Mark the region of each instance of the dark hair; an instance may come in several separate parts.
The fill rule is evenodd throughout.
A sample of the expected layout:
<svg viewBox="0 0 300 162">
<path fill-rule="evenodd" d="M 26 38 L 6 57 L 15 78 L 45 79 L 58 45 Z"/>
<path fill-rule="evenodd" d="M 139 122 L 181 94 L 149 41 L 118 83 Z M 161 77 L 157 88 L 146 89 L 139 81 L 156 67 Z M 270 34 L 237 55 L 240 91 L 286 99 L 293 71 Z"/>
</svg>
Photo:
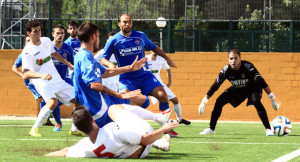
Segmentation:
<svg viewBox="0 0 300 162">
<path fill-rule="evenodd" d="M 90 133 L 93 128 L 92 121 L 93 121 L 92 117 L 89 113 L 85 106 L 78 106 L 77 108 L 76 106 L 72 113 L 71 117 L 74 124 L 78 129 L 86 134 Z"/>
<path fill-rule="evenodd" d="M 152 42 L 155 44 L 159 47 L 160 47 L 159 43 L 157 42 Z"/>
<path fill-rule="evenodd" d="M 113 31 L 109 32 L 107 35 L 107 39 L 111 36 L 115 35 L 117 33 Z"/>
<path fill-rule="evenodd" d="M 57 24 L 57 25 L 53 27 L 52 32 L 54 32 L 54 29 L 58 28 L 61 29 L 65 30 L 64 26 L 60 24 Z"/>
<path fill-rule="evenodd" d="M 38 20 L 32 20 L 28 22 L 25 27 L 27 32 L 31 32 L 33 27 L 37 27 L 42 25 L 41 24 Z"/>
<path fill-rule="evenodd" d="M 240 56 L 240 51 L 237 49 L 230 49 L 228 53 L 228 57 L 230 53 L 234 53 L 238 55 L 239 55 L 240 58 L 241 54 Z"/>
<path fill-rule="evenodd" d="M 118 17 L 118 22 L 120 22 L 120 18 L 123 16 L 129 16 L 133 22 L 133 19 L 131 15 L 129 14 L 123 14 Z"/>
<path fill-rule="evenodd" d="M 80 26 L 78 30 L 78 37 L 80 40 L 81 41 L 86 43 L 89 42 L 90 39 L 93 34 L 97 34 L 98 30 L 98 27 L 96 25 L 89 22 L 87 22 L 81 25 Z"/>
<path fill-rule="evenodd" d="M 76 26 L 78 29 L 78 25 L 79 26 L 77 22 L 73 20 L 69 20 L 71 21 L 68 21 L 67 25 L 68 23 L 68 26 Z"/>
</svg>

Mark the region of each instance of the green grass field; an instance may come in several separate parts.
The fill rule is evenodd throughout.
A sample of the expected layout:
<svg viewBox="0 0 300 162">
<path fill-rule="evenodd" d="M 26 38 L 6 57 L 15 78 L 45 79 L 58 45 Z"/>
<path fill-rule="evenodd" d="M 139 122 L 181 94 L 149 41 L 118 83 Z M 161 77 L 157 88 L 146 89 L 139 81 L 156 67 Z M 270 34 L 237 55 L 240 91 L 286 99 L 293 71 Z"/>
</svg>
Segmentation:
<svg viewBox="0 0 300 162">
<path fill-rule="evenodd" d="M 153 161 L 239 161 L 271 161 L 300 148 L 300 124 L 293 124 L 292 134 L 285 137 L 266 137 L 262 123 L 218 123 L 215 135 L 204 135 L 200 136 L 199 132 L 208 127 L 208 123 L 198 122 L 194 122 L 189 126 L 180 125 L 176 130 L 180 135 L 180 137 L 171 139 L 171 148 L 170 152 L 157 151 L 154 147 L 146 159 L 135 159 L 130 161 L 146 160 Z M 82 138 L 68 135 L 71 125 L 71 121 L 63 121 L 63 129 L 59 132 L 52 132 L 53 127 L 45 126 L 41 127 L 42 138 L 35 138 L 28 135 L 30 129 L 34 122 L 33 120 L 0 120 L 0 161 L 91 161 L 100 159 L 65 158 L 59 157 L 45 157 L 44 154 L 61 149 L 74 144 Z M 155 122 L 150 124 L 156 129 L 159 127 Z M 300 161 L 300 156 L 298 156 L 290 161 Z"/>
</svg>

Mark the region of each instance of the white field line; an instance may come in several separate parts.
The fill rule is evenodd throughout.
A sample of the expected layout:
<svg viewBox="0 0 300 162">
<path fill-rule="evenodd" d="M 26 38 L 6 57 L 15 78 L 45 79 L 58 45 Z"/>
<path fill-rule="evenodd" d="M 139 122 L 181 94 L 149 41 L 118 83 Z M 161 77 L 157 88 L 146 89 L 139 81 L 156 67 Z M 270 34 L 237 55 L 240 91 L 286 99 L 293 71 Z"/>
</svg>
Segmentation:
<svg viewBox="0 0 300 162">
<path fill-rule="evenodd" d="M 217 144 L 237 144 L 252 145 L 300 145 L 300 143 L 252 143 L 236 142 L 202 142 L 186 141 L 172 141 L 172 143 L 180 143 L 195 144 L 212 144 L 210 143 Z"/>
<path fill-rule="evenodd" d="M 298 156 L 300 156 L 300 149 L 296 150 L 279 158 L 272 161 L 273 162 L 285 162 L 290 160 Z"/>
</svg>

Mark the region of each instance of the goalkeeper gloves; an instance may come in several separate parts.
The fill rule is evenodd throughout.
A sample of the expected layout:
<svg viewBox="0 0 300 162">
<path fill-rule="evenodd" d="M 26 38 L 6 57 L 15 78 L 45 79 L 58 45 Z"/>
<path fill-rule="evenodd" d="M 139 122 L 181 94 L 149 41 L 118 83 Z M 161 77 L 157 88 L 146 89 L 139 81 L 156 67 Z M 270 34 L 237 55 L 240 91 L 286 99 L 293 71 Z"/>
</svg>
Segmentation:
<svg viewBox="0 0 300 162">
<path fill-rule="evenodd" d="M 202 100 L 200 106 L 199 104 L 198 110 L 201 115 L 203 115 L 205 108 L 206 105 L 208 101 L 208 98 L 205 96 Z"/>
<path fill-rule="evenodd" d="M 272 103 L 272 106 L 274 110 L 278 110 L 280 108 L 281 104 L 280 102 L 276 102 L 276 98 L 274 94 L 271 92 L 272 93 L 268 94 L 270 99 Z"/>
</svg>

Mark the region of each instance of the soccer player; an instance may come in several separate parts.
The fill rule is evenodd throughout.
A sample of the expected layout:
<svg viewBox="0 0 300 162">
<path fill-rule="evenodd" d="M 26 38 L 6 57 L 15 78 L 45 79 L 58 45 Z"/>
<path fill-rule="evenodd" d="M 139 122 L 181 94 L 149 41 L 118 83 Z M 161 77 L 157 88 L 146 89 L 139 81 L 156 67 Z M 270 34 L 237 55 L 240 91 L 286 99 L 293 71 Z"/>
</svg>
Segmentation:
<svg viewBox="0 0 300 162">
<path fill-rule="evenodd" d="M 54 39 L 52 42 L 54 46 L 55 51 L 61 55 L 64 59 L 72 64 L 73 64 L 74 61 L 73 56 L 74 56 L 72 47 L 63 42 L 65 35 L 65 29 L 61 24 L 57 24 L 52 30 L 52 35 Z M 72 82 L 71 76 L 68 75 L 68 66 L 59 61 L 54 58 L 53 57 L 53 61 L 54 65 L 62 79 L 66 82 L 72 86 L 73 84 L 73 80 Z M 62 123 L 60 119 L 60 110 L 58 106 L 58 109 L 59 110 L 55 110 L 57 114 L 56 113 L 57 122 L 53 131 L 60 131 L 62 128 Z M 62 105 L 63 104 L 59 101 L 58 105 Z"/>
<path fill-rule="evenodd" d="M 107 115 L 107 111 L 109 106 L 115 104 L 125 104 L 137 105 L 145 108 L 150 104 L 146 102 L 146 96 L 140 95 L 140 90 L 136 90 L 131 92 L 125 93 L 120 93 L 112 90 L 103 85 L 101 78 L 105 78 L 127 72 L 135 71 L 141 69 L 145 64 L 148 58 L 144 58 L 138 61 L 138 56 L 135 60 L 131 65 L 121 67 L 117 68 L 107 68 L 107 69 L 94 59 L 92 52 L 97 52 L 99 45 L 99 38 L 100 34 L 97 26 L 91 23 L 84 23 L 79 28 L 79 38 L 81 42 L 81 48 L 75 56 L 74 61 L 74 88 L 76 101 L 78 101 L 80 105 L 86 106 L 96 123 L 100 128 L 112 121 Z M 169 111 L 172 109 L 168 109 L 164 111 Z"/>
<path fill-rule="evenodd" d="M 78 51 L 81 45 L 81 43 L 79 39 L 78 38 L 78 28 L 79 26 L 77 22 L 73 20 L 69 20 L 71 21 L 68 21 L 68 25 L 67 32 L 69 33 L 69 37 L 66 41 L 65 39 L 65 43 L 69 45 L 73 48 L 74 52 L 74 54 L 75 56 Z"/>
<path fill-rule="evenodd" d="M 133 20 L 130 14 L 124 14 L 118 17 L 118 24 L 120 28 L 120 31 L 108 40 L 105 46 L 101 61 L 102 64 L 109 67 L 114 66 L 109 60 L 113 52 L 115 56 L 118 63 L 118 67 L 122 67 L 127 66 L 133 63 L 137 56 L 141 59 L 145 58 L 144 47 L 148 49 L 153 51 L 159 55 L 164 58 L 171 67 L 176 67 L 173 61 L 157 46 L 142 32 L 135 31 L 131 30 L 133 25 Z M 119 89 L 121 93 L 132 91 L 137 89 L 141 89 L 142 94 L 147 96 L 149 95 L 153 96 L 159 100 L 161 105 L 160 110 L 163 111 L 169 108 L 168 97 L 162 85 L 155 77 L 151 72 L 148 67 L 148 62 L 142 69 L 137 71 L 125 73 L 120 75 L 119 84 Z"/>
<path fill-rule="evenodd" d="M 104 78 L 102 79 L 103 85 L 112 90 L 117 91 L 118 91 L 119 85 L 119 75 L 115 75 L 117 76 L 107 77 L 109 78 Z M 113 53 L 109 60 L 109 61 L 114 64 L 109 64 L 112 66 L 110 67 L 106 67 L 109 68 L 113 68 L 117 67 L 117 62 Z M 104 49 L 101 49 L 94 57 L 99 63 L 101 58 L 101 57 L 103 53 Z M 111 32 L 107 34 L 107 40 L 111 38 L 112 36 L 116 34 L 115 32 Z"/>
<path fill-rule="evenodd" d="M 254 105 L 261 120 L 266 130 L 266 136 L 272 136 L 274 135 L 270 128 L 270 126 L 266 110 L 265 109 L 261 102 L 262 92 L 262 88 L 268 94 L 272 102 L 273 110 L 278 110 L 280 106 L 280 103 L 277 103 L 275 95 L 272 92 L 270 88 L 253 64 L 247 61 L 241 60 L 241 55 L 239 49 L 231 49 L 228 54 L 228 62 L 221 71 L 217 77 L 215 81 L 200 104 L 198 109 L 201 115 L 203 115 L 206 104 L 208 100 L 227 78 L 231 82 L 232 86 L 225 90 L 217 99 L 213 110 L 211 116 L 210 127 L 201 132 L 200 131 L 200 135 L 207 134 L 215 134 L 215 128 L 218 120 L 221 114 L 223 106 L 229 102 L 234 108 L 238 106 L 246 99 L 248 99 L 247 105 Z"/>
<path fill-rule="evenodd" d="M 73 86 L 71 86 L 63 80 L 62 80 L 55 67 L 51 57 L 55 58 L 57 60 L 66 64 L 69 68 L 73 69 L 73 65 L 65 60 L 59 53 L 55 52 L 53 45 L 50 39 L 46 37 L 41 37 L 41 25 L 39 21 L 35 20 L 30 20 L 26 25 L 26 29 L 27 33 L 30 37 L 30 41 L 25 47 L 22 52 L 22 69 L 24 73 L 23 78 L 25 77 L 31 80 L 36 89 L 46 102 L 46 104 L 41 110 L 32 128 L 29 133 L 30 136 L 41 137 L 41 134 L 39 133 L 39 129 L 43 123 L 47 118 L 52 111 L 58 104 L 58 99 L 65 104 L 69 106 L 73 103 L 76 105 L 78 105 L 74 98 Z"/>
<path fill-rule="evenodd" d="M 150 55 L 145 56 L 148 58 L 147 60 L 149 67 L 149 68 L 155 77 L 162 83 L 163 87 L 166 92 L 168 96 L 169 101 L 170 101 L 173 103 L 175 112 L 177 117 L 177 121 L 181 124 L 190 125 L 191 123 L 190 121 L 186 120 L 181 117 L 181 106 L 176 95 L 168 88 L 171 86 L 172 80 L 171 74 L 171 70 L 169 66 L 164 59 L 152 51 L 151 51 Z M 168 82 L 167 84 L 163 84 L 162 80 L 160 77 L 160 72 L 163 67 L 166 71 L 167 69 L 168 78 Z M 157 99 L 151 96 L 150 96 L 153 103 L 154 104 L 158 103 L 157 102 Z M 157 42 L 153 42 L 158 46 L 160 45 Z"/>
<path fill-rule="evenodd" d="M 94 120 L 85 108 L 82 106 L 75 108 L 72 114 L 72 119 L 77 128 L 89 136 L 81 140 L 73 146 L 59 151 L 47 154 L 46 156 L 60 156 L 75 157 L 98 158 L 144 158 L 149 154 L 151 147 L 154 147 L 166 151 L 170 151 L 170 136 L 166 134 L 163 138 L 159 139 L 163 134 L 173 128 L 177 127 L 179 123 L 169 123 L 165 124 L 160 128 L 154 132 L 150 124 L 138 116 L 133 113 L 126 111 L 126 107 L 133 107 L 129 105 L 114 105 L 109 108 L 108 114 L 114 121 L 100 128 L 96 125 Z"/>
<path fill-rule="evenodd" d="M 20 54 L 14 63 L 14 65 L 12 67 L 12 71 L 13 71 L 19 76 L 24 79 L 24 82 L 26 86 L 32 93 L 34 97 L 37 102 L 40 109 L 46 104 L 42 97 L 37 91 L 34 86 L 31 82 L 30 79 L 25 78 L 27 77 L 23 77 L 24 75 L 21 69 L 20 71 L 19 68 L 20 67 L 22 66 L 22 54 Z M 54 126 L 50 120 L 50 115 L 47 119 L 47 121 L 42 125 L 50 126 Z M 30 38 L 27 34 L 25 37 L 25 46 L 30 40 Z M 55 119 L 56 121 L 56 109 L 54 109 L 53 113 L 52 111 L 53 116 Z"/>
</svg>

